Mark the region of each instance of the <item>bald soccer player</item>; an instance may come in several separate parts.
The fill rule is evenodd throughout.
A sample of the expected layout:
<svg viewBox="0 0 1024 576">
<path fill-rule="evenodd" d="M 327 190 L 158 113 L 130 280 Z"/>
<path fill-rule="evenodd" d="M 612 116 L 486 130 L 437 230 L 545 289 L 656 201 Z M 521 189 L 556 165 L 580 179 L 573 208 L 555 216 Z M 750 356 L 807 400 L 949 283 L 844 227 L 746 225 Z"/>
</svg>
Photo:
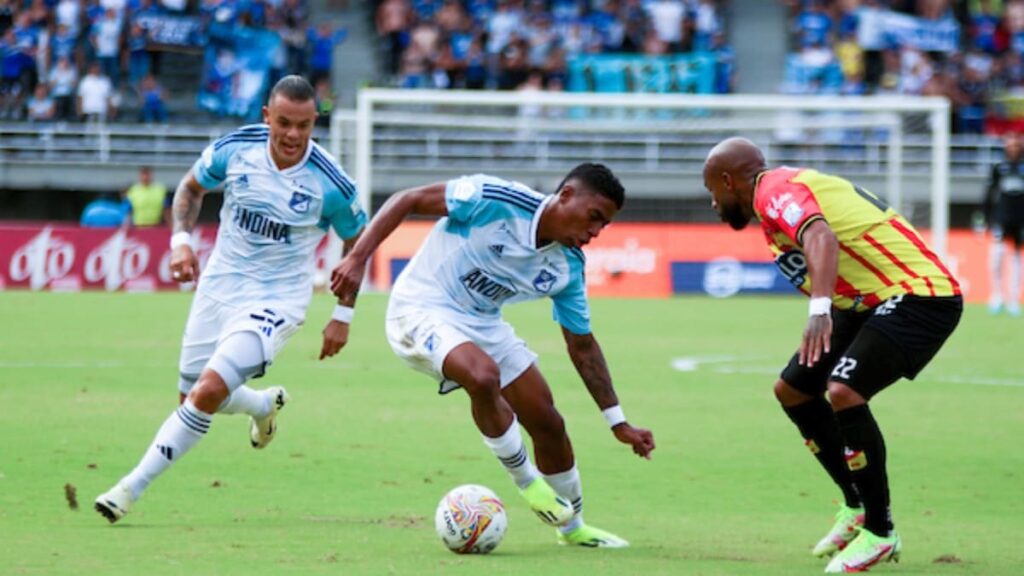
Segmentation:
<svg viewBox="0 0 1024 576">
<path fill-rule="evenodd" d="M 958 324 L 963 306 L 959 284 L 910 223 L 873 194 L 839 177 L 807 169 L 784 167 L 767 169 L 761 149 L 747 139 L 731 138 L 716 145 L 708 154 L 702 175 L 721 220 L 740 231 L 756 216 L 781 273 L 810 298 L 809 315 L 799 348 L 774 384 L 774 394 L 805 440 L 805 444 L 842 491 L 844 500 L 831 530 L 813 549 L 814 556 L 832 556 L 825 573 L 861 572 L 880 562 L 898 559 L 902 544 L 891 519 L 884 439 L 867 403 L 873 396 L 902 377 L 913 379 L 931 360 Z"/>
</svg>

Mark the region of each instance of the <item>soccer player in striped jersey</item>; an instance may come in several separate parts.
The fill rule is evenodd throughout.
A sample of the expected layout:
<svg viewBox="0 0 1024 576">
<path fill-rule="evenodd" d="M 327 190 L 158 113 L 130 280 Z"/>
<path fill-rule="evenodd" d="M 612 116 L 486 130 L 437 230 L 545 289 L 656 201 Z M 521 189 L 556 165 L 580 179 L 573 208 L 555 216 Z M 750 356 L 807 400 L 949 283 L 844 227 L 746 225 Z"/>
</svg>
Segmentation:
<svg viewBox="0 0 1024 576">
<path fill-rule="evenodd" d="M 810 297 L 809 316 L 800 346 L 774 386 L 775 395 L 804 438 L 806 445 L 843 492 L 844 500 L 832 529 L 812 550 L 816 556 L 834 555 L 825 572 L 862 571 L 881 561 L 898 559 L 901 543 L 891 519 L 884 439 L 867 403 L 877 393 L 902 377 L 913 379 L 934 356 L 957 325 L 963 309 L 959 283 L 909 222 L 871 193 L 842 178 L 807 169 L 783 167 L 768 170 L 762 152 L 749 140 L 733 137 L 714 146 L 706 160 L 702 176 L 721 220 L 740 231 L 756 216 L 780 271 L 801 291 Z"/>
<path fill-rule="evenodd" d="M 461 386 L 470 396 L 473 417 L 484 441 L 507 470 L 529 504 L 544 522 L 557 527 L 561 544 L 616 548 L 628 545 L 626 540 L 582 522 L 582 488 L 570 440 L 549 388 L 536 363 L 537 358 L 499 314 L 504 304 L 548 297 L 553 301 L 554 319 L 560 324 L 569 355 L 617 440 L 630 446 L 637 455 L 648 458 L 655 445 L 651 432 L 628 424 L 621 410 L 601 348 L 592 333 L 584 276 L 583 246 L 600 233 L 624 203 L 624 188 L 606 166 L 586 163 L 570 171 L 554 195 L 545 196 L 521 184 L 481 174 L 402 191 L 390 197 L 355 246 L 332 273 L 332 290 L 342 299 L 352 299 L 362 284 L 367 260 L 384 239 L 410 214 L 443 216 L 393 286 L 386 319 L 386 333 L 393 350 L 406 364 L 438 381 L 442 395 Z M 520 422 L 532 438 L 537 466 L 529 459 L 521 435 Z"/>
<path fill-rule="evenodd" d="M 112 523 L 122 518 L 151 482 L 198 443 L 208 432 L 214 413 L 250 415 L 250 442 L 254 448 L 263 448 L 275 437 L 277 413 L 289 399 L 282 386 L 256 392 L 243 384 L 251 378 L 259 378 L 289 338 L 303 322 L 312 293 L 315 251 L 330 226 L 345 240 L 346 250 L 353 244 L 368 218 L 358 202 L 354 185 L 330 155 L 310 139 L 317 113 L 313 88 L 300 76 L 287 76 L 275 85 L 263 110 L 265 124 L 244 127 L 210 144 L 180 183 L 174 196 L 171 274 L 177 282 L 199 281 L 183 337 L 178 380 L 181 405 L 167 418 L 136 468 L 95 501 L 95 508 Z M 201 275 L 191 243 L 204 193 L 223 184 L 224 201 L 214 250 Z M 324 328 L 320 359 L 334 355 L 347 342 L 351 308 L 341 307 Z"/>
</svg>

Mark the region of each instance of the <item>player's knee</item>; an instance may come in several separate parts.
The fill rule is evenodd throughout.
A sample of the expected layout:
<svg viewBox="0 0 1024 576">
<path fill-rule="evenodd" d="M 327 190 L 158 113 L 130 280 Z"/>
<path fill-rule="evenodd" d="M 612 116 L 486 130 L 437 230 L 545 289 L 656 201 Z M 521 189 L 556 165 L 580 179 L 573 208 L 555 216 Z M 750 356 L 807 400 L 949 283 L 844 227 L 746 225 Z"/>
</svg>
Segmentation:
<svg viewBox="0 0 1024 576">
<path fill-rule="evenodd" d="M 835 410 L 839 410 L 865 403 L 866 399 L 859 393 L 849 386 L 843 383 L 834 381 L 830 381 L 828 385 L 829 399 Z"/>
<path fill-rule="evenodd" d="M 470 370 L 467 379 L 468 383 L 461 383 L 472 396 L 482 396 L 495 397 L 500 396 L 501 392 L 500 369 L 493 364 L 483 364 Z"/>
<path fill-rule="evenodd" d="M 531 435 L 536 440 L 544 439 L 550 442 L 561 442 L 566 436 L 566 429 L 564 420 L 559 412 L 553 406 L 537 419 Z"/>
<path fill-rule="evenodd" d="M 213 370 L 206 370 L 200 377 L 198 381 L 189 394 L 188 397 L 197 408 L 202 411 L 211 414 L 215 413 L 217 409 L 221 404 L 229 395 L 229 389 L 222 379 Z"/>
<path fill-rule="evenodd" d="M 773 388 L 775 396 L 782 406 L 793 406 L 808 401 L 812 397 L 794 388 L 783 380 L 779 379 L 775 383 Z"/>
</svg>

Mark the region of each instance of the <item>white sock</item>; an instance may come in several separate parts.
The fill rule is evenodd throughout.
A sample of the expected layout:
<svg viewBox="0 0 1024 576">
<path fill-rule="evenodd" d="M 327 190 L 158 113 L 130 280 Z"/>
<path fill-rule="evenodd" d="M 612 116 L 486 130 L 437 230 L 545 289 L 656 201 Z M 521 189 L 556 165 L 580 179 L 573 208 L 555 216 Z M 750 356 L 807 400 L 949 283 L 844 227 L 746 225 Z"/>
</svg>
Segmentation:
<svg viewBox="0 0 1024 576">
<path fill-rule="evenodd" d="M 571 503 L 575 513 L 572 521 L 558 529 L 563 533 L 571 532 L 583 524 L 582 513 L 583 506 L 582 491 L 580 476 L 575 463 L 572 468 L 563 472 L 549 475 L 545 474 L 544 478 L 556 493 Z"/>
<path fill-rule="evenodd" d="M 994 306 L 1001 306 L 1003 301 L 1002 294 L 1002 271 L 1004 248 L 1004 244 L 1001 240 L 992 243 L 990 246 L 989 260 L 990 280 L 991 280 L 990 303 Z"/>
<path fill-rule="evenodd" d="M 1007 300 L 1009 306 L 1013 307 L 1019 305 L 1021 286 L 1021 253 L 1013 253 L 1010 257 L 1010 282 Z"/>
<path fill-rule="evenodd" d="M 272 398 L 263 390 L 258 391 L 242 384 L 229 395 L 217 410 L 217 414 L 234 414 L 243 413 L 258 418 L 267 417 L 272 407 Z"/>
<path fill-rule="evenodd" d="M 131 489 L 133 500 L 138 499 L 151 482 L 173 463 L 179 459 L 204 437 L 210 425 L 212 416 L 197 409 L 189 398 L 166 419 L 155 438 L 137 466 L 121 480 Z"/>
<path fill-rule="evenodd" d="M 508 430 L 497 438 L 482 436 L 484 442 L 498 458 L 509 473 L 517 486 L 522 490 L 529 485 L 540 475 L 527 454 L 518 423 L 518 419 L 514 419 Z"/>
</svg>

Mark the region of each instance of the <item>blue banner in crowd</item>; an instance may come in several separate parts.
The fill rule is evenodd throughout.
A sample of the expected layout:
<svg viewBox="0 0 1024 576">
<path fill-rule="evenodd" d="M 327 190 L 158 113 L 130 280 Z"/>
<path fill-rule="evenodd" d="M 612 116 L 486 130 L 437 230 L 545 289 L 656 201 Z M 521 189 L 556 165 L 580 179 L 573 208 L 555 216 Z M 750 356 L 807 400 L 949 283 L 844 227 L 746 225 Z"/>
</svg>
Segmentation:
<svg viewBox="0 0 1024 576">
<path fill-rule="evenodd" d="M 281 41 L 277 33 L 248 27 L 213 24 L 210 28 L 208 45 L 206 50 L 202 83 L 198 98 L 199 108 L 221 115 L 237 116 L 251 121 L 258 121 L 269 85 L 271 64 L 276 53 L 280 49 Z"/>
<path fill-rule="evenodd" d="M 133 22 L 139 24 L 146 32 L 147 42 L 158 45 L 173 46 L 192 46 L 196 47 L 205 45 L 206 40 L 201 19 L 197 17 L 170 15 L 166 14 L 140 14 L 134 18 Z"/>
<path fill-rule="evenodd" d="M 600 92 L 621 93 L 625 92 L 710 94 L 714 88 L 716 59 L 713 54 L 696 53 L 674 56 L 587 55 L 570 58 L 567 64 L 568 73 L 567 90 L 573 92 Z"/>
<path fill-rule="evenodd" d="M 722 298 L 741 293 L 754 293 L 758 294 L 773 293 L 793 294 L 797 291 L 788 280 L 779 273 L 775 264 L 771 262 L 743 262 L 730 258 L 722 258 L 711 261 L 671 262 L 672 294 L 689 293 L 700 293 Z"/>
<path fill-rule="evenodd" d="M 890 12 L 885 14 L 883 21 L 883 27 L 887 41 L 890 46 L 910 46 L 923 51 L 946 52 L 954 52 L 959 49 L 960 27 L 956 20 L 951 17 L 937 20 L 928 20 L 904 14 Z"/>
</svg>

